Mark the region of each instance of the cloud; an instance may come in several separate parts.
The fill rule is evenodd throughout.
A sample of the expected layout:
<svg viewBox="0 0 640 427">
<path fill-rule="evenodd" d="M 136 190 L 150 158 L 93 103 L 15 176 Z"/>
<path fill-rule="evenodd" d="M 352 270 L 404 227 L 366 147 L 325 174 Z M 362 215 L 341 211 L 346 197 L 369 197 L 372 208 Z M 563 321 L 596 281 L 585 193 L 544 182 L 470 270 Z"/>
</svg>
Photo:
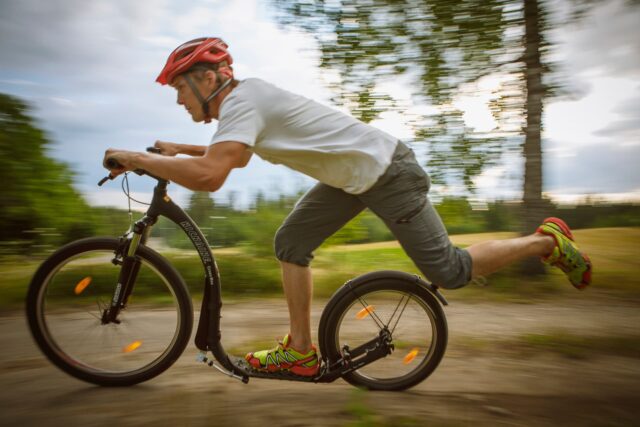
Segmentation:
<svg viewBox="0 0 640 427">
<path fill-rule="evenodd" d="M 578 149 L 587 145 L 619 144 L 628 141 L 621 133 L 614 134 L 613 124 L 620 121 L 632 123 L 624 123 L 624 127 L 633 126 L 634 120 L 640 127 L 640 113 L 637 106 L 640 97 L 637 89 L 640 85 L 638 81 L 630 78 L 621 78 L 614 75 L 608 77 L 593 77 L 589 79 L 592 88 L 589 94 L 580 100 L 562 100 L 547 104 L 544 110 L 544 130 L 543 135 L 548 141 L 548 147 L 570 147 Z"/>
<path fill-rule="evenodd" d="M 606 127 L 595 132 L 594 135 L 612 138 L 621 138 L 629 142 L 623 142 L 623 144 L 630 145 L 640 145 L 640 123 L 637 116 L 635 117 L 630 117 L 615 121 Z"/>
<path fill-rule="evenodd" d="M 612 194 L 636 194 L 640 188 L 640 170 L 637 166 L 640 162 L 640 145 L 625 145 L 609 144 L 601 146 L 578 146 L 564 145 L 556 141 L 545 140 L 543 146 L 552 148 L 543 150 L 543 191 L 555 197 L 571 195 L 575 198 L 591 194 L 605 194 L 613 199 Z M 522 157 L 516 153 L 510 153 L 503 156 L 501 164 L 487 169 L 474 180 L 477 187 L 477 195 L 483 199 L 517 199 L 521 197 L 524 165 Z"/>
<path fill-rule="evenodd" d="M 600 147 L 591 146 L 574 148 L 564 151 L 564 155 L 559 156 L 554 153 L 545 154 L 545 191 L 562 193 L 583 194 L 608 193 L 618 192 L 622 193 L 636 191 L 640 185 L 640 145 L 621 145 L 610 144 Z"/>
<path fill-rule="evenodd" d="M 594 7 L 582 20 L 562 26 L 558 32 L 557 38 L 563 45 L 563 60 L 572 77 L 576 75 L 607 75 L 614 74 L 620 77 L 640 77 L 640 28 L 638 24 L 640 20 L 640 7 L 635 3 L 624 0 L 611 0 L 603 2 L 594 2 Z"/>
<path fill-rule="evenodd" d="M 614 111 L 620 116 L 604 127 L 594 132 L 595 136 L 610 138 L 612 141 L 616 139 L 623 142 L 626 145 L 640 145 L 640 85 L 636 90 L 637 95 L 616 107 Z"/>
<path fill-rule="evenodd" d="M 96 67 L 115 67 L 130 58 L 128 47 L 137 43 L 141 36 L 154 30 L 154 20 L 159 4 L 150 0 L 128 1 L 110 1 L 52 0 L 45 2 L 34 0 L 21 0 L 20 2 L 10 1 L 3 1 L 0 22 L 0 50 L 3 54 L 3 60 L 15 70 L 45 70 L 57 72 L 64 70 L 78 70 Z"/>
</svg>

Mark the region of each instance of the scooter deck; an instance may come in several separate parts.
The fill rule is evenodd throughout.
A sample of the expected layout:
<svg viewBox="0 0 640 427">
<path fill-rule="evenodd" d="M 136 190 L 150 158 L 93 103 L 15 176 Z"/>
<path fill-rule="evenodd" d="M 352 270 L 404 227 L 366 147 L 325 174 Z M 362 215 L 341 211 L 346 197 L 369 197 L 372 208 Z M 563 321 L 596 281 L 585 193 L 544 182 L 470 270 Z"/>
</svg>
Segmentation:
<svg viewBox="0 0 640 427">
<path fill-rule="evenodd" d="M 274 379 L 304 382 L 318 382 L 319 378 L 317 377 L 307 377 L 294 374 L 288 371 L 272 372 L 261 371 L 254 368 L 243 358 L 229 355 L 229 360 L 236 366 L 243 370 L 251 377 L 257 378 Z"/>
</svg>

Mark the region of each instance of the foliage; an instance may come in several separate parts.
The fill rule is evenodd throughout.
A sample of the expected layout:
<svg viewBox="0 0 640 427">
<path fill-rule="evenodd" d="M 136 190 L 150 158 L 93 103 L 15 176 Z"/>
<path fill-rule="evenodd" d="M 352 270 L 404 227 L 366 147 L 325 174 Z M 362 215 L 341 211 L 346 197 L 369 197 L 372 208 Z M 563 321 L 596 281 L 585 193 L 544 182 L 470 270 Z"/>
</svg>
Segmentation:
<svg viewBox="0 0 640 427">
<path fill-rule="evenodd" d="M 383 0 L 343 0 L 332 2 L 308 0 L 272 0 L 280 23 L 289 28 L 299 28 L 312 34 L 317 40 L 321 54 L 320 68 L 337 73 L 339 79 L 331 79 L 330 85 L 336 93 L 335 103 L 347 106 L 355 117 L 367 122 L 383 111 L 399 107 L 392 94 L 380 90 L 383 84 L 407 77 L 414 88 L 413 101 L 431 107 L 428 114 L 409 121 L 414 128 L 416 140 L 430 144 L 430 168 L 434 182 L 461 182 L 469 189 L 473 189 L 473 180 L 485 167 L 497 162 L 505 148 L 517 149 L 523 124 L 526 93 L 524 85 L 525 68 L 524 41 L 524 2 L 511 0 L 407 0 L 403 1 Z M 456 96 L 477 91 L 477 85 L 486 75 L 501 79 L 502 88 L 495 90 L 492 110 L 500 126 L 490 134 L 466 127 L 461 112 L 455 105 Z M 543 10 L 540 15 L 538 37 L 543 55 L 547 53 L 548 46 L 543 36 L 547 21 Z"/>
<path fill-rule="evenodd" d="M 94 230 L 91 219 L 87 213 L 89 209 L 87 204 L 73 187 L 73 175 L 68 166 L 61 162 L 51 159 L 47 154 L 50 143 L 45 134 L 37 125 L 30 115 L 29 108 L 25 103 L 11 96 L 0 94 L 0 180 L 2 187 L 0 194 L 0 241 L 3 247 L 8 248 L 12 251 L 26 252 L 72 240 L 93 234 Z"/>
<path fill-rule="evenodd" d="M 276 294 L 281 292 L 281 282 L 279 266 L 275 257 L 257 257 L 249 253 L 227 254 L 217 254 L 213 251 L 221 274 L 222 291 L 226 295 L 239 295 L 243 296 Z M 204 271 L 200 260 L 194 250 L 193 256 L 170 257 L 170 261 L 178 270 L 184 279 L 193 295 L 201 295 L 204 284 Z"/>
</svg>

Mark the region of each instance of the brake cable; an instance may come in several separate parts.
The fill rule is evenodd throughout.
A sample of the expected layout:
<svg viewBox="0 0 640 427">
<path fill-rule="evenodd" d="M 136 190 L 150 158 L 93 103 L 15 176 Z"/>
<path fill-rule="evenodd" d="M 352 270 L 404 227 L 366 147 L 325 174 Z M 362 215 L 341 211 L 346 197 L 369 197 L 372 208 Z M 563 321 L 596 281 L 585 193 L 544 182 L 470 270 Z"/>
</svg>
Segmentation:
<svg viewBox="0 0 640 427">
<path fill-rule="evenodd" d="M 129 234 L 133 230 L 133 226 L 134 222 L 133 219 L 133 215 L 131 205 L 131 201 L 144 205 L 149 206 L 151 203 L 146 203 L 133 198 L 131 195 L 129 184 L 128 177 L 129 172 L 125 172 L 124 175 L 121 186 L 123 191 L 127 198 L 128 206 L 128 213 L 130 224 L 129 229 L 126 234 Z"/>
</svg>

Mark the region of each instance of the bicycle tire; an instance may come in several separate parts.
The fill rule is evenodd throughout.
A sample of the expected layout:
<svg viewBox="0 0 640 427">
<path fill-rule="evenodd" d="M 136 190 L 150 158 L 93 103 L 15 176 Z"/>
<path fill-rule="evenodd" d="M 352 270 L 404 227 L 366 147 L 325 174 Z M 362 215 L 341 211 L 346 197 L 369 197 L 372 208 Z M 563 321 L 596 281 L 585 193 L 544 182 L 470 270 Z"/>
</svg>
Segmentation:
<svg viewBox="0 0 640 427">
<path fill-rule="evenodd" d="M 446 319 L 441 306 L 432 293 L 416 281 L 416 277 L 402 272 L 374 272 L 355 279 L 338 290 L 328 303 L 320 323 L 319 342 L 323 357 L 330 365 L 341 359 L 343 345 L 355 340 L 357 345 L 375 338 L 381 325 L 370 326 L 375 323 L 375 317 L 383 318 L 385 309 L 381 306 L 391 299 L 398 308 L 401 303 L 396 304 L 396 299 L 401 295 L 407 296 L 403 304 L 418 313 L 402 324 L 410 338 L 404 338 L 397 330 L 392 334 L 395 349 L 391 355 L 375 361 L 357 370 L 344 375 L 343 379 L 353 385 L 371 390 L 390 391 L 399 391 L 415 386 L 427 378 L 436 368 L 442 359 L 446 350 L 448 335 Z M 422 329 L 431 331 L 424 334 L 424 343 L 416 344 L 415 339 L 423 340 L 417 332 Z M 353 320 L 353 326 L 345 328 L 344 324 Z M 368 333 L 359 331 L 366 324 Z M 392 323 L 396 310 L 387 323 Z M 421 319 L 428 319 L 428 325 L 423 324 Z M 398 317 L 395 328 L 399 325 L 401 317 Z M 404 373 L 397 373 L 400 369 L 409 371 Z M 398 316 L 405 316 L 403 310 Z M 418 356 L 423 357 L 414 363 Z M 387 312 L 391 312 L 392 306 Z"/>
<path fill-rule="evenodd" d="M 76 241 L 63 246 L 44 261 L 36 272 L 29 286 L 26 302 L 26 312 L 31 333 L 39 348 L 52 363 L 71 376 L 100 386 L 128 386 L 143 382 L 155 377 L 170 367 L 180 356 L 188 343 L 193 325 L 193 311 L 191 299 L 183 279 L 171 264 L 162 256 L 148 247 L 140 245 L 135 255 L 141 262 L 142 268 L 130 299 L 140 299 L 140 304 L 128 304 L 126 309 L 121 312 L 122 319 L 121 323 L 100 324 L 99 314 L 102 307 L 99 298 L 89 292 L 113 295 L 120 267 L 111 263 L 120 241 L 114 238 L 93 237 Z M 144 334 L 145 340 L 135 340 L 128 347 L 124 341 L 121 354 L 110 347 L 99 347 L 107 339 L 116 341 L 130 333 Z M 87 269 L 101 276 L 107 270 L 104 280 L 88 276 L 71 291 L 74 282 L 67 283 L 67 277 L 76 275 L 76 271 Z M 166 337 L 156 323 L 159 318 L 174 329 L 166 332 Z M 87 306 L 94 298 L 99 310 Z M 143 285 L 141 277 L 148 277 L 150 285 Z M 95 366 L 103 363 L 112 363 L 109 367 Z M 142 295 L 145 286 L 150 295 Z M 72 350 L 81 355 L 72 352 L 68 346 L 77 347 Z M 85 285 L 93 280 L 96 284 Z M 91 363 L 84 360 L 91 358 Z"/>
</svg>

